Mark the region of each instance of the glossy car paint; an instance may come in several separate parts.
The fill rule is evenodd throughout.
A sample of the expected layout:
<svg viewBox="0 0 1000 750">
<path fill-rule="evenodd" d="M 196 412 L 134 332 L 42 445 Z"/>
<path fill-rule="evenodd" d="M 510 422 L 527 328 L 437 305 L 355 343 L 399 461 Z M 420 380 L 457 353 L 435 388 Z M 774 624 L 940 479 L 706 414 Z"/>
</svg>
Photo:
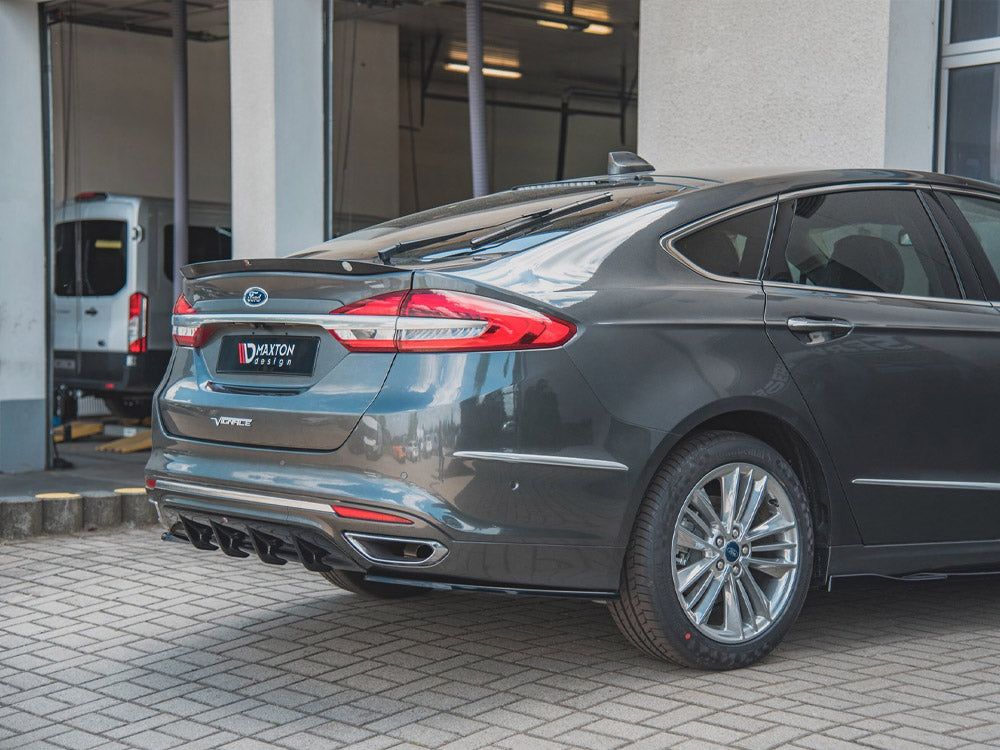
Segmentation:
<svg viewBox="0 0 1000 750">
<path fill-rule="evenodd" d="M 1000 472 L 989 464 L 989 426 L 998 414 L 987 376 L 997 370 L 998 313 L 982 296 L 955 226 L 940 229 L 962 275 L 966 301 L 914 300 L 716 278 L 697 272 L 666 249 L 664 239 L 707 216 L 817 186 L 856 185 L 992 190 L 989 186 L 940 175 L 872 169 L 724 179 L 652 178 L 685 188 L 662 199 L 591 223 L 516 253 L 422 261 L 401 255 L 383 266 L 370 248 L 395 242 L 336 240 L 299 258 L 190 266 L 184 292 L 200 311 L 248 313 L 244 335 L 277 330 L 256 324 L 240 300 L 244 289 L 261 285 L 271 296 L 260 312 L 324 313 L 381 289 L 445 289 L 481 294 L 552 314 L 577 325 L 576 337 L 558 349 L 512 352 L 349 354 L 323 329 L 315 375 L 285 381 L 214 373 L 218 335 L 199 351 L 177 348 L 157 398 L 149 476 L 158 483 L 151 493 L 168 528 L 181 514 L 256 519 L 313 530 L 336 543 L 344 566 L 384 578 L 613 596 L 618 588 L 622 559 L 640 501 L 654 471 L 683 437 L 703 427 L 742 428 L 776 445 L 802 472 L 813 506 L 817 536 L 816 578 L 861 572 L 902 573 L 1000 564 L 998 491 L 858 484 L 855 479 L 1000 481 Z M 373 564 L 345 542 L 345 530 L 436 540 L 449 550 L 434 566 Z M 849 317 L 856 328 L 843 338 L 809 344 L 787 329 L 788 316 Z M 335 501 L 402 515 L 413 522 L 404 528 L 340 518 L 329 509 Z M 253 418 L 252 429 L 220 429 L 209 418 L 224 415 Z M 418 223 L 406 226 L 409 240 L 422 232 Z M 569 201 L 587 193 L 576 183 Z"/>
</svg>

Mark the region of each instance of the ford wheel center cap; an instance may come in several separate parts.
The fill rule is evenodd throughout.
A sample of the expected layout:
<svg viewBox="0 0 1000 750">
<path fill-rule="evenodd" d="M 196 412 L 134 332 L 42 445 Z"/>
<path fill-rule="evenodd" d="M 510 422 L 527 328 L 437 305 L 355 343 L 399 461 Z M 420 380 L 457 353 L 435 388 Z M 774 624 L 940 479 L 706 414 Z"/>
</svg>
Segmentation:
<svg viewBox="0 0 1000 750">
<path fill-rule="evenodd" d="M 246 305 L 250 307 L 257 307 L 262 305 L 267 302 L 268 297 L 267 293 L 263 288 L 254 286 L 246 289 L 243 295 L 243 300 Z"/>
</svg>

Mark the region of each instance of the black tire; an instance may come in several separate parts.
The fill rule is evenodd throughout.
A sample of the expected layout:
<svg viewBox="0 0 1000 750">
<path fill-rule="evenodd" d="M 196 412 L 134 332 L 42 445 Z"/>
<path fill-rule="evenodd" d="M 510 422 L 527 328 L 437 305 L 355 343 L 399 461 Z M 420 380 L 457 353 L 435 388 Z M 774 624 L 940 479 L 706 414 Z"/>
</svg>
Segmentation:
<svg viewBox="0 0 1000 750">
<path fill-rule="evenodd" d="M 764 657 L 777 646 L 797 618 L 810 585 L 813 556 L 813 530 L 808 504 L 801 482 L 785 459 L 767 444 L 741 433 L 711 431 L 696 435 L 675 449 L 654 476 L 639 510 L 625 556 L 619 599 L 608 604 L 612 617 L 625 637 L 644 652 L 689 667 L 723 670 L 748 666 Z M 683 606 L 675 582 L 674 563 L 681 564 L 681 555 L 697 555 L 696 561 L 713 560 L 697 580 L 722 579 L 731 572 L 715 567 L 732 563 L 727 556 L 730 545 L 725 536 L 720 552 L 678 552 L 684 545 L 674 548 L 674 538 L 688 499 L 707 477 L 731 464 L 744 464 L 758 467 L 773 478 L 784 492 L 784 507 L 794 513 L 797 537 L 796 552 L 760 553 L 795 556 L 777 614 L 769 624 L 758 625 L 753 608 L 746 609 L 746 599 L 738 620 L 741 639 L 749 628 L 750 635 L 736 642 L 723 640 L 703 631 L 709 629 L 709 622 L 698 624 Z M 732 564 L 732 590 L 736 591 L 738 577 L 743 583 L 739 591 L 747 592 L 753 559 L 748 553 Z M 759 506 L 762 513 L 779 506 L 769 493 Z M 726 599 L 720 596 L 711 610 L 716 618 Z M 752 528 L 755 515 L 747 519 L 746 528 Z M 690 591 L 701 588 L 692 584 Z M 686 528 L 694 528 L 688 520 Z"/>
<path fill-rule="evenodd" d="M 363 574 L 355 571 L 332 570 L 325 572 L 321 572 L 320 575 L 336 586 L 346 591 L 366 597 L 384 599 L 392 599 L 403 598 L 421 595 L 427 593 L 429 589 L 420 587 L 371 582 L 364 579 Z"/>
<path fill-rule="evenodd" d="M 152 402 L 151 397 L 136 396 L 138 397 L 119 395 L 100 396 L 105 405 L 113 416 L 129 419 L 141 419 L 151 416 L 151 408 Z"/>
</svg>

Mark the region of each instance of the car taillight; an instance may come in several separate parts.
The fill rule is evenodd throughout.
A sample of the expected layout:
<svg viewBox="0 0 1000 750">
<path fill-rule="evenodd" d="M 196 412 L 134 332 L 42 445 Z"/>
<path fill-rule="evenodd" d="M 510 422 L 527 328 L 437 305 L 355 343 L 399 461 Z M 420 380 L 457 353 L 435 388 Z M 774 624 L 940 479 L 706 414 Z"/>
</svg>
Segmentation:
<svg viewBox="0 0 1000 750">
<path fill-rule="evenodd" d="M 198 348 L 214 333 L 214 328 L 203 326 L 187 326 L 174 324 L 172 328 L 173 339 L 176 345 L 180 346 Z M 196 310 L 186 299 L 182 294 L 177 298 L 172 312 L 174 316 L 194 314 Z"/>
<path fill-rule="evenodd" d="M 133 293 L 129 299 L 128 338 L 128 352 L 133 353 L 142 353 L 147 351 L 148 337 L 148 300 L 146 295 L 141 293 Z"/>
<path fill-rule="evenodd" d="M 519 350 L 557 347 L 569 341 L 577 330 L 573 324 L 536 311 L 505 302 L 463 292 L 435 290 L 416 290 L 409 292 L 396 292 L 362 300 L 332 311 L 332 315 L 349 315 L 354 319 L 342 326 L 331 325 L 331 333 L 351 352 L 437 352 Z"/>
</svg>

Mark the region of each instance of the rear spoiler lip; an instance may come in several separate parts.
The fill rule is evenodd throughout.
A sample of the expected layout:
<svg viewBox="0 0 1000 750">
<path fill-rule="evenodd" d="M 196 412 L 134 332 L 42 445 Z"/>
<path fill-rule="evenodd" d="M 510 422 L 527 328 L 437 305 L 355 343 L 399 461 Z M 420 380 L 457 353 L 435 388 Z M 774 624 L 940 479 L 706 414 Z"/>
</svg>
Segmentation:
<svg viewBox="0 0 1000 750">
<path fill-rule="evenodd" d="M 192 280 L 218 275 L 260 272 L 290 272 L 363 276 L 392 273 L 412 273 L 412 270 L 361 260 L 334 260 L 303 258 L 254 258 L 220 261 L 210 261 L 186 265 L 181 269 L 185 279 Z"/>
</svg>

